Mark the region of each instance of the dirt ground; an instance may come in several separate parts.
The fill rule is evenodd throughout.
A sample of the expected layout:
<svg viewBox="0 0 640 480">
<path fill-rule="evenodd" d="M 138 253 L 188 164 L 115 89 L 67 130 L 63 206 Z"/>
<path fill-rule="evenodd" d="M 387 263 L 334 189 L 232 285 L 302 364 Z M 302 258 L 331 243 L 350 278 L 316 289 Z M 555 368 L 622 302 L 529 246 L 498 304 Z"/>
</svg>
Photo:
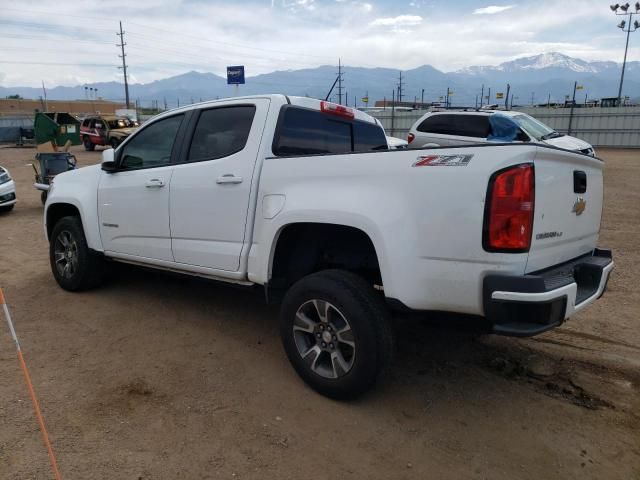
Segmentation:
<svg viewBox="0 0 640 480">
<path fill-rule="evenodd" d="M 304 385 L 287 362 L 277 335 L 277 308 L 264 306 L 260 295 L 203 281 L 120 266 L 102 288 L 77 295 L 58 288 L 50 272 L 39 195 L 32 187 L 32 149 L 0 148 L 0 164 L 8 168 L 17 182 L 19 202 L 12 213 L 0 215 L 0 278 L 44 413 L 63 479 L 322 479 L 326 478 L 419 479 L 640 479 L 640 188 L 640 151 L 601 150 L 605 162 L 606 204 L 600 244 L 613 248 L 617 266 L 604 298 L 556 330 L 531 339 L 504 338 L 442 328 L 441 322 L 398 319 L 399 351 L 387 379 L 372 393 L 355 402 L 339 403 L 319 396 Z M 52 479 L 46 453 L 4 319 L 0 325 L 0 479 Z M 99 162 L 102 154 L 75 149 L 81 166 Z"/>
</svg>

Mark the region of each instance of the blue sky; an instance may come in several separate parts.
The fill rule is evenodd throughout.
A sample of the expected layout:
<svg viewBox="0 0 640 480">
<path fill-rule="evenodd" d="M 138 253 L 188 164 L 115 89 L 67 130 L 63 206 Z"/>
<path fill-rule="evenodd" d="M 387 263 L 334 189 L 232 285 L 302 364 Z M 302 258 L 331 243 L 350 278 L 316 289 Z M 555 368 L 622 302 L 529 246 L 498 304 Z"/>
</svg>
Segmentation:
<svg viewBox="0 0 640 480">
<path fill-rule="evenodd" d="M 276 70 L 297 69 L 336 63 L 339 56 L 346 65 L 406 69 L 429 63 L 445 72 L 471 65 L 493 65 L 519 57 L 554 51 L 588 60 L 610 60 L 622 62 L 625 35 L 615 26 L 619 21 L 603 1 L 580 0 L 548 1 L 491 0 L 481 1 L 462 0 L 453 2 L 434 0 L 270 0 L 246 2 L 226 0 L 111 0 L 107 2 L 73 2 L 46 0 L 25 3 L 0 0 L 0 86 L 37 86 L 43 78 L 50 84 L 72 85 L 98 81 L 120 80 L 116 30 L 121 19 L 125 28 L 130 77 L 133 82 L 147 82 L 192 70 L 223 73 L 226 65 L 245 64 L 248 76 Z M 640 60 L 640 36 L 632 34 L 629 60 Z"/>
</svg>

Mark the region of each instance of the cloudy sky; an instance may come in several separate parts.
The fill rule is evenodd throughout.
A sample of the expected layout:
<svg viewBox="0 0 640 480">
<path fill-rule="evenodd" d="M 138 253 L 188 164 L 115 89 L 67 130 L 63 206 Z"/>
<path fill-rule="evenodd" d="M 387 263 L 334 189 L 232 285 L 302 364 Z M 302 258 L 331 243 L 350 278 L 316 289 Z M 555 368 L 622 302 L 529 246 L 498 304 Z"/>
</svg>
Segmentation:
<svg viewBox="0 0 640 480">
<path fill-rule="evenodd" d="M 298 69 L 337 63 L 338 56 L 346 65 L 372 67 L 379 66 L 407 69 L 428 63 L 446 72 L 472 65 L 493 65 L 522 56 L 557 51 L 587 60 L 623 60 L 624 34 L 615 26 L 619 21 L 609 9 L 608 2 L 599 0 L 489 0 L 485 1 L 401 0 L 267 0 L 260 1 L 222 0 L 133 0 L 86 1 L 42 0 L 27 2 L 0 1 L 0 86 L 38 86 L 43 78 L 48 85 L 73 85 L 98 81 L 121 80 L 116 31 L 121 19 L 125 30 L 127 59 L 131 81 L 144 83 L 191 70 L 224 74 L 226 65 L 245 64 L 248 76 L 277 70 Z M 640 60 L 640 34 L 632 35 L 629 60 Z"/>
</svg>

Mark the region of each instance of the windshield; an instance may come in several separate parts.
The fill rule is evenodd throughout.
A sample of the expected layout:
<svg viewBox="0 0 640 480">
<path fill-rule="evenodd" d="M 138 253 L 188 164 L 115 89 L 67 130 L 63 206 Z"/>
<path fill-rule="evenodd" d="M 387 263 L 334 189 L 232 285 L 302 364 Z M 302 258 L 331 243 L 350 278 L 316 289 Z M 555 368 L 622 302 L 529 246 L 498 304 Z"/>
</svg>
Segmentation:
<svg viewBox="0 0 640 480">
<path fill-rule="evenodd" d="M 514 121 L 529 135 L 537 140 L 542 140 L 559 136 L 561 135 L 546 125 L 535 119 L 525 114 L 521 114 L 513 117 Z"/>
<path fill-rule="evenodd" d="M 134 122 L 133 122 L 126 118 L 111 120 L 107 122 L 110 129 L 129 128 L 130 128 L 135 126 Z"/>
</svg>

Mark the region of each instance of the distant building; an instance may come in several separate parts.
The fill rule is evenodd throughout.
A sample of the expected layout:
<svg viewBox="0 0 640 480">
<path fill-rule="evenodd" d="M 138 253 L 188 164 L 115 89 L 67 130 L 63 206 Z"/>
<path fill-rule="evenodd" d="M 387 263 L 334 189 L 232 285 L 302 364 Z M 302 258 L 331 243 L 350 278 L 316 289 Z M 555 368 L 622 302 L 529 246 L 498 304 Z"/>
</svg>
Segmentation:
<svg viewBox="0 0 640 480">
<path fill-rule="evenodd" d="M 50 112 L 64 112 L 69 113 L 75 116 L 81 116 L 94 113 L 109 114 L 115 114 L 116 110 L 125 108 L 124 103 L 101 100 L 47 100 L 47 110 Z M 23 99 L 0 99 L 0 117 L 5 116 L 33 116 L 36 111 L 45 111 L 45 105 L 43 100 Z"/>
</svg>

